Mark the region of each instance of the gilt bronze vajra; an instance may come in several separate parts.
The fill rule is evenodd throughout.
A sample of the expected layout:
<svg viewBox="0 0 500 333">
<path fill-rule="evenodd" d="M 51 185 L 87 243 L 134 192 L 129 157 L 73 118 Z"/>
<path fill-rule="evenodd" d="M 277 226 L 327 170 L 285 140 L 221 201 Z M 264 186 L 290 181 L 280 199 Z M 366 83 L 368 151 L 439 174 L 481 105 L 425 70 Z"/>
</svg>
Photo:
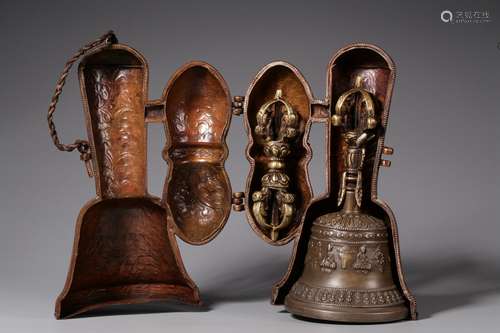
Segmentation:
<svg viewBox="0 0 500 333">
<path fill-rule="evenodd" d="M 409 315 L 403 298 L 394 282 L 392 274 L 388 242 L 388 231 L 383 221 L 362 211 L 362 172 L 365 155 L 365 145 L 376 136 L 372 130 L 378 125 L 375 117 L 373 101 L 369 93 L 361 88 L 361 78 L 357 77 L 356 87 L 346 92 L 338 99 L 332 120 L 332 124 L 343 128 L 343 139 L 347 145 L 344 164 L 345 169 L 341 176 L 338 203 L 340 210 L 320 216 L 313 223 L 306 254 L 303 274 L 293 286 L 285 301 L 287 311 L 297 315 L 323 320 L 349 322 L 384 322 L 404 319 Z"/>
<path fill-rule="evenodd" d="M 266 174 L 261 178 L 262 188 L 252 194 L 253 205 L 252 210 L 258 224 L 265 229 L 270 229 L 271 240 L 276 241 L 279 237 L 279 231 L 289 226 L 296 210 L 294 206 L 295 196 L 287 191 L 290 185 L 290 177 L 285 173 L 286 165 L 286 159 L 291 153 L 288 141 L 293 139 L 297 136 L 298 116 L 289 103 L 282 98 L 282 91 L 278 89 L 274 99 L 264 104 L 257 113 L 257 125 L 254 132 L 261 137 L 264 142 L 263 152 L 268 159 Z"/>
<path fill-rule="evenodd" d="M 112 31 L 100 38 L 84 46 L 68 60 L 58 81 L 48 111 L 49 132 L 56 147 L 62 151 L 78 151 L 89 175 L 95 179 L 96 196 L 82 207 L 76 222 L 75 237 L 66 284 L 56 301 L 55 314 L 57 318 L 68 318 L 109 305 L 175 300 L 194 305 L 201 305 L 198 288 L 185 269 L 177 243 L 177 237 L 192 245 L 203 245 L 215 238 L 225 226 L 232 211 L 245 211 L 247 222 L 261 239 L 271 245 L 280 246 L 293 242 L 289 266 L 282 279 L 273 288 L 271 303 L 285 304 L 287 311 L 300 316 L 333 321 L 356 322 L 384 322 L 417 317 L 416 301 L 406 284 L 402 268 L 396 219 L 388 204 L 378 197 L 377 188 L 379 167 L 391 164 L 380 156 L 393 154 L 392 148 L 385 146 L 385 136 L 395 75 L 395 64 L 383 50 L 371 44 L 351 44 L 338 51 L 327 67 L 327 93 L 324 99 L 316 99 L 304 77 L 296 67 L 284 61 L 275 61 L 264 66 L 254 77 L 245 96 L 233 97 L 223 77 L 213 66 L 201 61 L 190 61 L 172 75 L 159 99 L 148 99 L 148 66 L 145 58 L 136 50 L 119 42 Z M 58 100 L 71 68 L 80 59 L 78 73 L 88 139 L 62 144 L 53 120 Z M 249 167 L 244 189 L 234 193 L 225 166 L 229 154 L 226 139 L 233 115 L 242 117 L 248 141 L 245 153 Z M 149 193 L 147 173 L 147 131 L 149 123 L 163 123 L 166 137 L 163 156 L 168 165 L 162 196 L 158 198 Z M 308 167 L 312 157 L 309 135 L 313 124 L 325 124 L 325 192 L 314 198 Z"/>
</svg>

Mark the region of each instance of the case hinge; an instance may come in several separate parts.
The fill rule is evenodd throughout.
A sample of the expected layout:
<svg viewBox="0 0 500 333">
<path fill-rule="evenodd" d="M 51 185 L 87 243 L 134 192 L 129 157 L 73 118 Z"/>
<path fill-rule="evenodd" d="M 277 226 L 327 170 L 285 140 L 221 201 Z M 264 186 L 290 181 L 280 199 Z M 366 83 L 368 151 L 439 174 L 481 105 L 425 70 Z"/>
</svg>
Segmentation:
<svg viewBox="0 0 500 333">
<path fill-rule="evenodd" d="M 234 192 L 232 195 L 232 206 L 233 210 L 237 211 L 241 211 L 245 210 L 244 199 L 245 195 L 244 192 Z"/>
<path fill-rule="evenodd" d="M 329 104 L 327 101 L 321 100 L 313 100 L 311 105 L 312 111 L 312 117 L 316 119 L 326 119 L 330 117 L 329 110 Z"/>
<path fill-rule="evenodd" d="M 386 146 L 382 147 L 382 154 L 387 155 L 393 155 L 394 151 L 395 150 L 391 147 Z M 390 167 L 391 165 L 391 161 L 389 160 L 381 159 L 380 162 L 380 166 L 386 167 Z"/>
<path fill-rule="evenodd" d="M 157 99 L 158 100 L 152 100 L 147 102 L 145 106 L 145 119 L 146 123 L 159 123 L 165 121 L 166 114 L 165 109 L 166 109 L 165 102 L 165 101 Z"/>
<path fill-rule="evenodd" d="M 241 115 L 243 112 L 244 96 L 234 96 L 233 98 L 232 107 L 232 111 L 233 115 Z M 236 193 L 241 193 L 239 192 L 238 192 Z"/>
</svg>

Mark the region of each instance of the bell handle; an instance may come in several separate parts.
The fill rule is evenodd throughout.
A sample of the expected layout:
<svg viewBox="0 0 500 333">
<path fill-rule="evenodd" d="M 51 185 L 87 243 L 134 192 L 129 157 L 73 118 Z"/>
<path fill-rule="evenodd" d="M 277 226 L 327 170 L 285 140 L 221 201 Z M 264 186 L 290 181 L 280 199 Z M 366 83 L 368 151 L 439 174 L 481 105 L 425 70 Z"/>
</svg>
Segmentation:
<svg viewBox="0 0 500 333">
<path fill-rule="evenodd" d="M 335 105 L 335 114 L 331 118 L 331 122 L 333 126 L 343 126 L 343 117 L 347 111 L 347 101 L 351 98 L 356 94 L 359 94 L 361 98 L 361 104 L 365 103 L 365 110 L 367 114 L 367 128 L 372 129 L 376 127 L 377 123 L 375 116 L 375 107 L 373 99 L 369 92 L 362 88 L 362 79 L 359 75 L 356 79 L 355 87 L 343 93 L 338 99 Z"/>
</svg>

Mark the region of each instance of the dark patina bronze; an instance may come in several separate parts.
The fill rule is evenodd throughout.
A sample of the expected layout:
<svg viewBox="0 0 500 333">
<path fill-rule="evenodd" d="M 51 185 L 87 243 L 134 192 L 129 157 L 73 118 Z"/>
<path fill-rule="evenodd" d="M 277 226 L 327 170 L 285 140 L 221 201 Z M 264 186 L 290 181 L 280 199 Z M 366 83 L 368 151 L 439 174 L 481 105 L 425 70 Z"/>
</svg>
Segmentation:
<svg viewBox="0 0 500 333">
<path fill-rule="evenodd" d="M 222 230 L 232 210 L 245 211 L 248 222 L 257 234 L 269 244 L 279 246 L 294 241 L 293 252 L 287 272 L 273 288 L 272 304 L 286 304 L 288 310 L 299 315 L 329 320 L 357 322 L 376 322 L 403 319 L 416 319 L 416 303 L 405 282 L 401 264 L 396 221 L 388 205 L 377 196 L 378 167 L 391 165 L 381 156 L 392 154 L 392 149 L 384 145 L 390 101 L 395 77 L 395 67 L 388 55 L 379 48 L 368 44 L 352 44 L 339 51 L 328 65 L 327 97 L 323 100 L 314 99 L 308 84 L 297 68 L 283 61 L 271 62 L 258 73 L 244 96 L 231 96 L 223 78 L 215 68 L 203 62 L 193 61 L 181 67 L 170 79 L 160 99 L 147 100 L 148 65 L 142 55 L 128 46 L 118 43 L 111 32 L 80 50 L 67 64 L 57 85 L 48 116 L 50 133 L 57 148 L 64 151 L 78 150 L 90 175 L 95 176 L 97 197 L 82 208 L 77 224 L 73 253 L 66 284 L 56 303 L 56 318 L 65 318 L 106 305 L 148 302 L 156 300 L 176 299 L 190 304 L 201 304 L 197 288 L 185 271 L 174 235 L 193 245 L 207 244 Z M 65 145 L 60 142 L 52 119 L 56 104 L 70 68 L 82 56 L 79 73 L 89 139 Z M 232 115 L 242 116 L 248 136 L 246 154 L 250 167 L 244 191 L 233 193 L 224 165 L 227 155 L 226 137 Z M 169 167 L 161 200 L 148 194 L 146 186 L 146 125 L 155 122 L 163 123 L 168 140 L 162 154 Z M 326 193 L 314 199 L 307 169 L 312 153 L 308 140 L 311 126 L 314 122 L 326 124 Z M 344 126 L 354 118 L 351 114 L 358 114 L 358 126 Z"/>
<path fill-rule="evenodd" d="M 322 121 L 326 123 L 327 164 L 326 169 L 326 193 L 310 201 L 301 216 L 293 252 L 286 275 L 273 287 L 272 304 L 285 304 L 289 311 L 300 316 L 333 321 L 358 322 L 380 322 L 404 319 L 417 319 L 416 302 L 406 284 L 401 264 L 398 232 L 395 218 L 389 206 L 378 197 L 377 190 L 379 167 L 391 165 L 381 156 L 393 154 L 393 149 L 385 146 L 384 142 L 395 75 L 395 67 L 391 58 L 381 49 L 373 45 L 360 43 L 347 46 L 335 54 L 327 69 L 327 95 L 324 101 L 310 101 L 313 112 L 312 121 Z M 353 121 L 352 107 L 363 109 L 353 132 L 340 125 Z"/>
<path fill-rule="evenodd" d="M 303 274 L 294 285 L 285 300 L 286 309 L 293 314 L 322 320 L 352 322 L 382 322 L 400 320 L 407 317 L 408 311 L 401 294 L 393 280 L 388 243 L 388 231 L 382 220 L 363 212 L 363 195 L 362 174 L 366 152 L 365 148 L 376 135 L 374 131 L 377 125 L 373 100 L 369 92 L 361 88 L 363 76 L 358 76 L 355 87 L 342 94 L 337 101 L 332 121 L 332 125 L 342 127 L 341 139 L 346 146 L 344 158 L 344 170 L 341 177 L 338 198 L 340 210 L 320 216 L 313 222 L 305 258 Z"/>
</svg>

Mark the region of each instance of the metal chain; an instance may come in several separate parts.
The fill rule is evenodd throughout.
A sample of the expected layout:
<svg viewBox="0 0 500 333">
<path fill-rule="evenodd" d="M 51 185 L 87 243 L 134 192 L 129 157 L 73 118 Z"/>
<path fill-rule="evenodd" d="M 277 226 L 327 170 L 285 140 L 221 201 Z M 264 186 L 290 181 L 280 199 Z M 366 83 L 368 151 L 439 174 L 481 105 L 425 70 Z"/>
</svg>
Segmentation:
<svg viewBox="0 0 500 333">
<path fill-rule="evenodd" d="M 60 141 L 53 119 L 54 114 L 59 97 L 66 82 L 66 79 L 72 66 L 79 58 L 95 48 L 108 46 L 112 44 L 117 43 L 117 39 L 113 31 L 109 31 L 96 40 L 86 45 L 80 49 L 67 61 L 61 74 L 56 84 L 55 90 L 48 109 L 47 122 L 48 120 L 49 133 L 55 146 L 61 151 L 71 152 L 77 149 L 80 154 L 80 159 L 87 164 L 87 170 L 91 176 L 88 163 L 87 162 L 91 159 L 90 146 L 88 141 L 79 139 L 75 140 L 72 144 L 64 144 Z"/>
</svg>

